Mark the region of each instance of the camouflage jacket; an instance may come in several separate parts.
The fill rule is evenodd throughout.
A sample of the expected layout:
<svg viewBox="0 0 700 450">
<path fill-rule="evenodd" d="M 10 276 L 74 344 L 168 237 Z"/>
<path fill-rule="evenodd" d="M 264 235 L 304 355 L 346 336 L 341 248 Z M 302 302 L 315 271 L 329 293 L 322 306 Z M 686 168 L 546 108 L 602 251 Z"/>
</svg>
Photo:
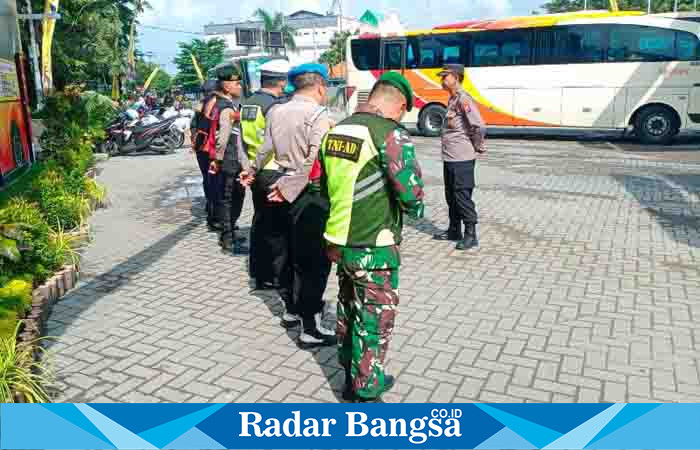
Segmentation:
<svg viewBox="0 0 700 450">
<path fill-rule="evenodd" d="M 382 166 L 390 188 L 402 212 L 415 219 L 422 218 L 424 214 L 424 183 L 422 179 L 422 172 L 415 155 L 415 148 L 408 131 L 398 125 L 397 128 L 388 133 L 378 150 L 380 154 Z M 397 269 L 400 265 L 400 257 L 399 246 L 356 248 L 337 246 L 330 244 L 328 254 L 330 260 L 352 271 L 368 270 Z M 361 105 L 356 113 L 374 114 L 381 116 L 380 112 L 368 105 Z"/>
</svg>

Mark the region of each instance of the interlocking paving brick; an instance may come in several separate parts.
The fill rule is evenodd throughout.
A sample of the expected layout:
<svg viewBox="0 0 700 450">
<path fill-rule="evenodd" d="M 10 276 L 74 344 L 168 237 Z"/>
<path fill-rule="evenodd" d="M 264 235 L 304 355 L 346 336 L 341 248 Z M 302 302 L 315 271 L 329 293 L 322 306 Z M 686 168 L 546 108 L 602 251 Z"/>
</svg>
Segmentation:
<svg viewBox="0 0 700 450">
<path fill-rule="evenodd" d="M 184 392 L 165 386 L 155 392 L 155 396 L 160 398 L 167 402 L 176 403 L 181 403 L 185 402 L 193 396 L 188 393 Z"/>
<path fill-rule="evenodd" d="M 427 219 L 407 222 L 404 232 L 401 303 L 386 365 L 399 379 L 386 401 L 619 401 L 692 401 L 700 396 L 698 308 L 696 300 L 700 294 L 700 229 L 688 221 L 699 213 L 700 163 L 647 152 L 640 156 L 591 142 L 489 140 L 490 154 L 479 163 L 476 193 L 480 219 L 481 249 L 465 253 L 453 252 L 453 244 L 431 241 L 433 230 L 447 226 L 438 140 L 416 138 L 426 179 Z M 224 255 L 217 250 L 216 235 L 206 231 L 198 170 L 188 153 L 113 159 L 104 164 L 101 180 L 107 184 L 114 204 L 92 217 L 96 238 L 82 259 L 85 276 L 77 288 L 55 305 L 46 329 L 61 339 L 53 347 L 62 392 L 57 401 L 310 401 L 338 401 L 334 391 L 343 383 L 334 348 L 309 353 L 296 348 L 296 333 L 288 333 L 278 325 L 282 306 L 274 293 L 249 293 L 246 259 Z M 333 307 L 337 293 L 337 277 L 331 276 L 326 297 Z M 248 198 L 241 223 L 245 228 L 250 222 L 252 209 Z"/>
</svg>

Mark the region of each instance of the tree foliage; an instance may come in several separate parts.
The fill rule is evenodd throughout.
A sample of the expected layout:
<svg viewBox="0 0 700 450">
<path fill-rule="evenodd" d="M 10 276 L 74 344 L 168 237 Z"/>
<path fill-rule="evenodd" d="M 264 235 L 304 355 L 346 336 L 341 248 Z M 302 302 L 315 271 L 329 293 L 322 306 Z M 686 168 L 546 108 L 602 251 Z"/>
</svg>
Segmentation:
<svg viewBox="0 0 700 450">
<path fill-rule="evenodd" d="M 263 22 L 265 32 L 278 31 L 282 33 L 283 38 L 286 49 L 294 52 L 297 48 L 294 36 L 294 29 L 286 23 L 284 14 L 281 12 L 277 12 L 273 13 L 259 7 L 254 13 L 254 16 Z M 274 54 L 278 54 L 280 49 L 266 49 Z"/>
<path fill-rule="evenodd" d="M 113 74 L 123 74 L 125 70 L 126 51 L 128 47 L 131 24 L 151 5 L 145 0 L 61 0 L 59 12 L 62 18 L 56 21 L 52 54 L 54 85 L 59 91 L 68 84 L 77 84 L 82 83 L 110 85 Z M 45 0 L 32 0 L 32 7 L 35 12 L 43 11 Z M 37 38 L 40 47 L 41 27 L 37 22 Z"/>
<path fill-rule="evenodd" d="M 346 57 L 346 49 L 347 41 L 353 34 L 357 34 L 357 32 L 353 33 L 349 31 L 344 31 L 342 32 L 335 32 L 330 42 L 330 48 L 320 55 L 319 62 L 327 64 L 331 68 L 345 61 Z"/>
<path fill-rule="evenodd" d="M 226 45 L 224 40 L 220 39 L 214 39 L 207 41 L 199 39 L 194 39 L 189 42 L 179 42 L 179 50 L 174 62 L 177 67 L 178 71 L 174 81 L 186 90 L 195 90 L 201 85 L 191 57 L 193 53 L 205 77 L 209 71 L 219 64 L 223 62 Z"/>
<path fill-rule="evenodd" d="M 552 0 L 541 6 L 547 13 L 554 13 L 576 11 L 581 11 L 584 7 L 584 0 Z M 618 0 L 618 5 L 621 10 L 634 11 L 632 10 L 647 11 L 648 4 L 648 0 Z M 674 0 L 651 0 L 652 12 L 656 13 L 673 11 L 674 5 Z M 602 9 L 604 10 L 609 8 L 609 0 L 588 0 L 587 5 L 588 9 Z M 694 0 L 678 0 L 678 11 L 692 11 L 694 7 Z"/>
<path fill-rule="evenodd" d="M 140 58 L 137 58 L 136 63 L 136 71 L 135 82 L 136 86 L 143 86 L 150 75 L 159 65 L 154 63 L 147 62 Z M 159 70 L 156 76 L 149 86 L 149 89 L 158 93 L 163 94 L 169 91 L 172 85 L 172 77 L 167 73 L 162 70 Z"/>
</svg>

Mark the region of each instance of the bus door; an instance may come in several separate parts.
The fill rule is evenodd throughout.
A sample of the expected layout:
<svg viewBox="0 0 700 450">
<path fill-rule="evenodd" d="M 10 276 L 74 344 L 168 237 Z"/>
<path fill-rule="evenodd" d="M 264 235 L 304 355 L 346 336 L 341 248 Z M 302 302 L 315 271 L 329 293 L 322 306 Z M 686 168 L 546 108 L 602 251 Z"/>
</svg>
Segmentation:
<svg viewBox="0 0 700 450">
<path fill-rule="evenodd" d="M 695 83 L 692 88 L 691 93 L 688 111 L 688 115 L 694 124 L 700 123 L 700 83 Z"/>
<path fill-rule="evenodd" d="M 399 71 L 403 72 L 406 62 L 406 39 L 402 38 L 391 38 L 382 40 L 380 63 L 382 72 L 385 71 Z"/>
</svg>

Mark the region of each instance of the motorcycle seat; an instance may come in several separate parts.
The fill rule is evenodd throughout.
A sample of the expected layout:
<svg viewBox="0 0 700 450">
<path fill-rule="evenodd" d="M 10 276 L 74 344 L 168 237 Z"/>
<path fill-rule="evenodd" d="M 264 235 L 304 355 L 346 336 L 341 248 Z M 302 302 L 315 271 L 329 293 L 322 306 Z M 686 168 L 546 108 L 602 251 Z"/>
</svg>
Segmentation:
<svg viewBox="0 0 700 450">
<path fill-rule="evenodd" d="M 173 122 L 172 120 L 168 119 L 169 120 L 161 121 L 147 125 L 137 125 L 131 130 L 135 133 L 140 133 L 150 129 L 163 127 L 168 126 Z"/>
</svg>

